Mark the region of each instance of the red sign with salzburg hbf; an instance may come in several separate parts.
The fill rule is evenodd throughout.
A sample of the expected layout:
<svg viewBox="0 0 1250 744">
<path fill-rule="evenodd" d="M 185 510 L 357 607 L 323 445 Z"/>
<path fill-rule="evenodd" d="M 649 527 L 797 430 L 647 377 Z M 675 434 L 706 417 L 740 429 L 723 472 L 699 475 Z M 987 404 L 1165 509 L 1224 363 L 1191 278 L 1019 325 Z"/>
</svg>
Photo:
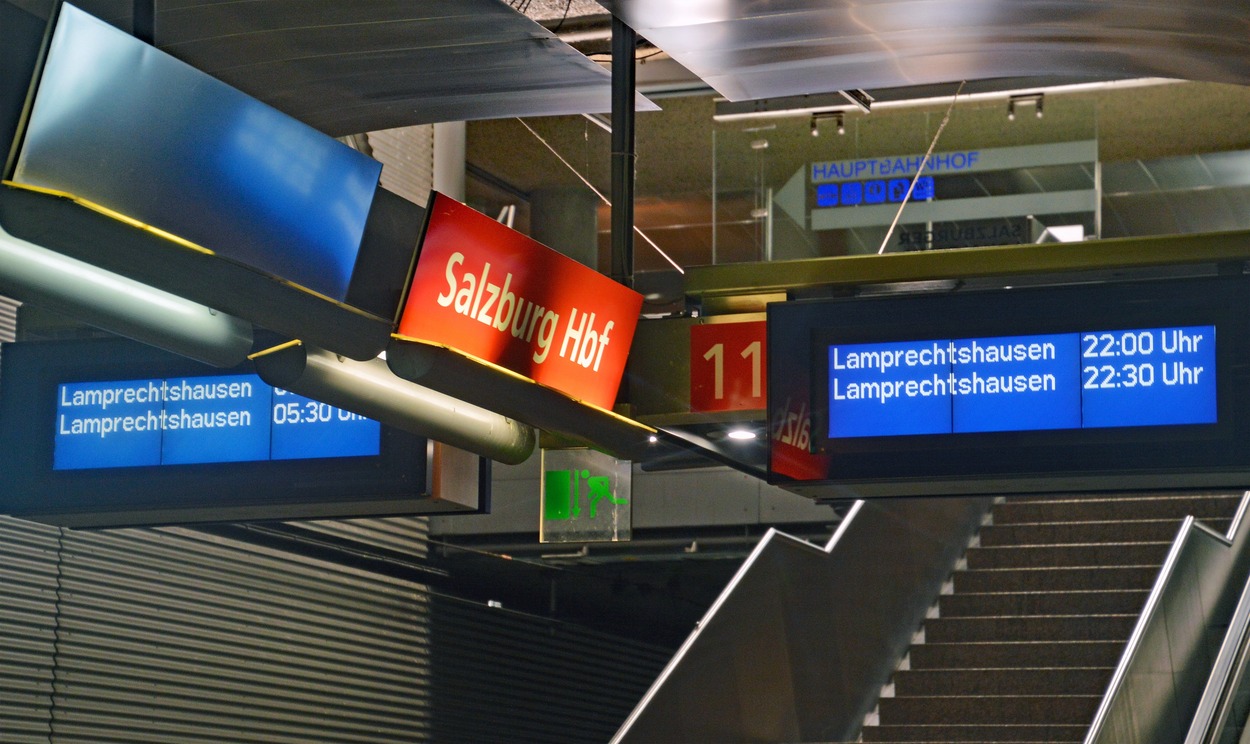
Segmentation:
<svg viewBox="0 0 1250 744">
<path fill-rule="evenodd" d="M 508 369 L 585 402 L 610 410 L 614 403 L 641 308 L 642 296 L 605 276 L 448 197 L 435 193 L 431 199 L 417 264 L 398 327 L 400 336 L 442 344 Z"/>
</svg>

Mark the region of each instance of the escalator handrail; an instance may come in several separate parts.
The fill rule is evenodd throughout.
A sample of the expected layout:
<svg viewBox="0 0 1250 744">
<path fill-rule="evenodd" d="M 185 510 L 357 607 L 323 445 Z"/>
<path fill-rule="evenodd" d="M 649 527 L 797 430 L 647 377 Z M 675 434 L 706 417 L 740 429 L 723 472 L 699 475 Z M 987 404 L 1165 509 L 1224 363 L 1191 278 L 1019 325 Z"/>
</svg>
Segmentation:
<svg viewBox="0 0 1250 744">
<path fill-rule="evenodd" d="M 1196 520 L 1191 516 L 1186 517 L 1171 546 L 1119 662 L 1084 740 L 1084 744 L 1097 744 L 1113 708 L 1124 693 L 1125 683 L 1140 652 L 1147 632 L 1159 616 L 1159 610 L 1169 589 L 1180 584 L 1173 582 L 1182 553 L 1192 540 L 1204 537 L 1231 549 L 1239 538 L 1245 538 L 1242 526 L 1250 504 L 1250 491 L 1246 491 L 1242 497 L 1235 515 L 1226 533 L 1222 535 Z"/>
<path fill-rule="evenodd" d="M 1247 661 L 1250 656 L 1250 578 L 1246 579 L 1238 604 L 1225 635 L 1184 744 L 1204 744 L 1217 739 L 1226 722 L 1235 702 L 1236 690 L 1242 685 L 1247 669 Z"/>
</svg>

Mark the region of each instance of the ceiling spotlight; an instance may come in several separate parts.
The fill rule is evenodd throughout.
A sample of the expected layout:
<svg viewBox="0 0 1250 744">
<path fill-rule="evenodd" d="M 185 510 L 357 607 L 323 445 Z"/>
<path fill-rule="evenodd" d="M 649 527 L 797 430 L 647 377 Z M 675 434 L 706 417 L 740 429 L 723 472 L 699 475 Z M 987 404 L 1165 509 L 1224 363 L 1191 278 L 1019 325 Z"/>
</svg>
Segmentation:
<svg viewBox="0 0 1250 744">
<path fill-rule="evenodd" d="M 1016 104 L 1033 104 L 1036 118 L 1043 118 L 1043 104 L 1044 94 L 1040 93 L 1012 95 L 1008 100 L 1007 119 L 1014 121 L 1015 117 Z"/>
<path fill-rule="evenodd" d="M 734 429 L 727 432 L 726 436 L 731 439 L 743 441 L 751 440 L 755 439 L 757 435 L 754 431 L 746 429 Z"/>
<path fill-rule="evenodd" d="M 839 135 L 845 135 L 844 112 L 838 111 L 814 112 L 810 118 L 810 132 L 813 137 L 819 136 L 818 124 L 821 119 L 830 119 L 834 120 Z"/>
</svg>

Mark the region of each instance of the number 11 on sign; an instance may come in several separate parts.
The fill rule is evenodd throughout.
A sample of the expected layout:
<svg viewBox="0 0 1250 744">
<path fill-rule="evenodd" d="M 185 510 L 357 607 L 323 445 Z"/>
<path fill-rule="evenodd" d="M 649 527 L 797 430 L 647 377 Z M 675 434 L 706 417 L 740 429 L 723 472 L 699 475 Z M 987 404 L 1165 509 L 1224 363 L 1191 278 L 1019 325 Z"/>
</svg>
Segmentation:
<svg viewBox="0 0 1250 744">
<path fill-rule="evenodd" d="M 697 412 L 762 409 L 765 405 L 765 343 L 766 321 L 698 325 L 691 327 L 691 386 L 690 390 L 691 410 Z"/>
</svg>

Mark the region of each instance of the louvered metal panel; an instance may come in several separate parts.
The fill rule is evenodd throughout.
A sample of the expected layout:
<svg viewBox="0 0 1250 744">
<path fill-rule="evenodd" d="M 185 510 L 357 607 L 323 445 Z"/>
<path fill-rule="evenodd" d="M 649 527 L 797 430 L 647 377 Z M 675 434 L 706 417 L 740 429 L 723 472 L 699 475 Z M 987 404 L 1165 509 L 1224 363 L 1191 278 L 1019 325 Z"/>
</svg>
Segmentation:
<svg viewBox="0 0 1250 744">
<path fill-rule="evenodd" d="M 538 618 L 435 595 L 431 602 L 431 667 L 437 683 L 431 691 L 435 711 L 433 741 L 557 744 L 608 740 L 667 661 L 668 650 Z"/>
<path fill-rule="evenodd" d="M 0 341 L 14 341 L 17 322 L 17 313 L 20 303 L 5 297 L 0 297 Z"/>
<path fill-rule="evenodd" d="M 53 741 L 288 742 L 422 741 L 430 714 L 419 693 L 426 684 L 426 647 L 420 587 L 179 529 L 65 533 L 55 699 L 52 714 Z"/>
<path fill-rule="evenodd" d="M 433 182 L 434 146 L 434 125 L 423 125 L 372 132 L 367 135 L 373 157 L 383 164 L 381 186 L 414 203 L 425 207 Z"/>
<path fill-rule="evenodd" d="M 0 297 L 0 342 L 11 342 L 15 340 L 17 323 L 17 313 L 20 303 L 5 297 Z M 0 354 L 0 370 L 2 370 L 2 354 Z"/>
<path fill-rule="evenodd" d="M 54 675 L 57 529 L 0 517 L 0 740 L 7 744 L 48 743 L 49 715 Z"/>
<path fill-rule="evenodd" d="M 0 518 L 0 742 L 29 742 L 417 742 L 424 741 L 573 742 L 606 740 L 666 661 L 668 650 L 461 600 L 430 595 L 424 586 L 182 528 L 62 533 L 59 566 L 56 528 Z M 424 533 L 423 520 L 360 520 L 317 524 L 331 534 L 354 534 L 398 548 Z"/>
<path fill-rule="evenodd" d="M 393 518 L 373 518 L 295 522 L 288 524 L 313 532 L 320 533 L 373 548 L 381 548 L 412 556 L 424 557 L 428 554 L 429 517 L 397 517 Z"/>
<path fill-rule="evenodd" d="M 103 533 L 65 532 L 58 615 L 56 529 L 7 519 L 0 521 L 0 619 L 0 741 L 9 742 L 319 742 L 425 741 L 429 723 L 424 590 L 419 586 L 245 546 L 183 530 L 133 530 Z"/>
</svg>

